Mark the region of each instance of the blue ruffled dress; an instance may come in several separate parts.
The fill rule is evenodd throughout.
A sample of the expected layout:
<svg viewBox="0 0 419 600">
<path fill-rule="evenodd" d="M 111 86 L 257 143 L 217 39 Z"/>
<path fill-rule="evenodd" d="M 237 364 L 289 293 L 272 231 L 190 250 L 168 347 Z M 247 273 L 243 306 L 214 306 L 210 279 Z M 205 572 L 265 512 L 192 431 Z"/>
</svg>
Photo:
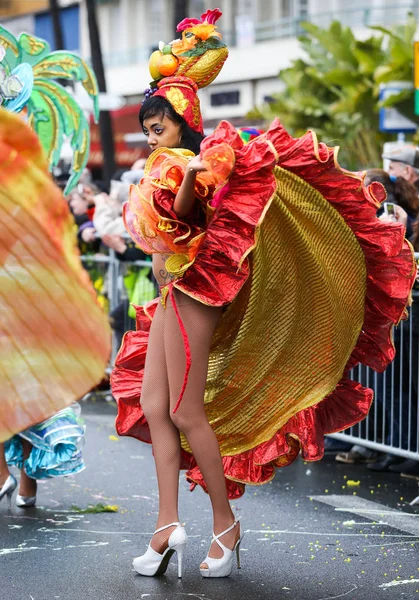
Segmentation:
<svg viewBox="0 0 419 600">
<path fill-rule="evenodd" d="M 82 449 L 84 442 L 85 426 L 80 416 L 81 409 L 79 403 L 74 403 L 73 405 L 60 411 L 53 416 L 42 422 L 25 430 L 12 438 L 5 443 L 6 460 L 9 465 L 24 469 L 29 477 L 37 480 L 61 476 L 71 475 L 80 472 L 86 467 L 82 455 Z M 22 438 L 26 440 L 33 446 L 28 458 L 24 461 L 23 456 Z"/>
</svg>

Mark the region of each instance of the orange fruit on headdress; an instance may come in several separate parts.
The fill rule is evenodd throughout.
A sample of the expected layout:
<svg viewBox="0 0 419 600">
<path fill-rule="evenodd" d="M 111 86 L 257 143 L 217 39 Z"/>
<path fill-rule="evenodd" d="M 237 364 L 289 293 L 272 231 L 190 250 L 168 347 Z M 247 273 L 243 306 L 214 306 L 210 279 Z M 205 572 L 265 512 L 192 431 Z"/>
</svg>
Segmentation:
<svg viewBox="0 0 419 600">
<path fill-rule="evenodd" d="M 178 60 L 175 56 L 171 54 L 162 55 L 158 64 L 158 69 L 162 76 L 170 76 L 174 74 L 177 69 L 178 65 Z"/>
</svg>

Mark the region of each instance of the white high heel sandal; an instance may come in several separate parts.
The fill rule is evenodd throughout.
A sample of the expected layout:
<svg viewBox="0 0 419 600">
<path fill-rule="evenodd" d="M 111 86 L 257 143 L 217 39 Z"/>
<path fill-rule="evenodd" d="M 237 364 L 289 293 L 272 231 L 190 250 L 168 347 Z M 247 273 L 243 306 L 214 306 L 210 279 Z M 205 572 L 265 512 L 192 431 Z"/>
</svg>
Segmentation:
<svg viewBox="0 0 419 600">
<path fill-rule="evenodd" d="M 175 522 L 157 529 L 155 534 L 171 527 L 176 526 L 176 528 L 171 534 L 168 540 L 168 548 L 161 554 L 157 552 L 149 545 L 145 554 L 134 559 L 132 564 L 136 572 L 144 576 L 157 576 L 165 573 L 171 557 L 176 551 L 178 560 L 178 577 L 182 578 L 182 563 L 183 551 L 187 542 L 187 535 L 184 529 L 179 522 Z"/>
<path fill-rule="evenodd" d="M 224 531 L 217 535 L 213 533 L 212 542 L 216 542 L 223 551 L 223 556 L 218 559 L 207 556 L 203 562 L 208 566 L 208 569 L 200 568 L 200 572 L 203 577 L 211 578 L 220 577 L 226 577 L 230 575 L 232 570 L 234 551 L 236 554 L 237 564 L 237 568 L 241 569 L 240 560 L 240 544 L 243 538 L 242 534 L 231 551 L 220 540 L 221 537 L 232 530 L 236 526 L 240 519 L 236 519 L 232 525 Z"/>
<path fill-rule="evenodd" d="M 17 486 L 17 482 L 15 478 L 12 474 L 9 474 L 8 478 L 7 479 L 3 485 L 0 490 L 0 501 L 5 497 L 7 498 L 8 506 L 9 510 L 11 507 L 11 500 L 13 493 L 15 490 Z"/>
</svg>

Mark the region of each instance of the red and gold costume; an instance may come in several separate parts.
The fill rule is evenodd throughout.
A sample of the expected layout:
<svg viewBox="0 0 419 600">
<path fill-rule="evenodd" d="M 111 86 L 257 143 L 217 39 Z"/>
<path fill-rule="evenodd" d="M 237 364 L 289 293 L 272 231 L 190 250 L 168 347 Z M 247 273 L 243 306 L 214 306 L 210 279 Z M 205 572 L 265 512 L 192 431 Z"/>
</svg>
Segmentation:
<svg viewBox="0 0 419 600">
<path fill-rule="evenodd" d="M 336 150 L 318 142 L 312 131 L 296 140 L 275 120 L 268 131 L 245 145 L 232 125 L 224 121 L 201 143 L 201 157 L 209 169 L 196 177 L 196 212 L 181 220 L 172 209 L 191 152 L 180 149 L 158 149 L 149 157 L 143 181 L 133 188 L 125 212 L 126 227 L 134 240 L 145 252 L 169 254 L 165 267 L 175 278 L 162 294 L 177 289 L 206 305 L 226 307 L 213 337 L 205 396 L 206 414 L 219 442 L 230 498 L 241 496 L 245 484 L 263 484 L 273 479 L 275 468 L 291 464 L 301 449 L 304 460 L 316 460 L 322 458 L 324 434 L 343 430 L 366 417 L 374 393 L 348 378 L 348 371 L 360 362 L 382 372 L 394 357 L 391 328 L 403 318 L 416 273 L 413 255 L 401 225 L 386 224 L 376 219 L 376 211 L 386 194 L 380 185 L 363 186 L 364 173 L 351 173 L 339 167 Z M 137 310 L 137 330 L 126 334 L 112 378 L 114 394 L 118 402 L 117 430 L 120 435 L 129 435 L 150 443 L 149 429 L 140 404 L 141 386 L 149 328 L 158 299 Z M 192 485 L 206 486 L 185 438 L 181 436 L 185 469 Z"/>
</svg>

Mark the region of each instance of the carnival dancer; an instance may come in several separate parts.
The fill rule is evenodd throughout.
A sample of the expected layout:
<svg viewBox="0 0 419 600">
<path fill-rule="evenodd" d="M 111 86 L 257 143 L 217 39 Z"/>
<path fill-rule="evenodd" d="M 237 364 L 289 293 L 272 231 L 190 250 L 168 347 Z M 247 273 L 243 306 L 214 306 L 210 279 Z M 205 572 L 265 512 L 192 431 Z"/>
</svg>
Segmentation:
<svg viewBox="0 0 419 600">
<path fill-rule="evenodd" d="M 81 109 L 66 89 L 53 80 L 57 78 L 81 81 L 97 106 L 97 88 L 93 73 L 78 56 L 62 51 L 51 53 L 47 42 L 23 33 L 18 40 L 4 28 L 0 27 L 0 322 L 0 500 L 7 497 L 9 504 L 18 483 L 9 470 L 10 464 L 19 467 L 22 472 L 16 506 L 27 507 L 36 504 L 36 480 L 76 473 L 84 468 L 81 450 L 84 439 L 84 426 L 79 416 L 80 408 L 76 401 L 101 381 L 109 358 L 111 337 L 107 318 L 97 302 L 95 292 L 79 259 L 74 232 L 74 222 L 65 199 L 47 170 L 58 163 L 64 136 L 69 136 L 74 152 L 73 166 L 67 189 L 74 187 L 87 160 L 89 147 L 89 127 Z M 36 133 L 15 113 L 23 112 Z"/>
<path fill-rule="evenodd" d="M 149 69 L 156 80 L 141 107 L 140 122 L 152 150 L 140 185 L 132 187 L 124 215 L 127 230 L 138 245 L 153 256 L 153 270 L 161 288 L 160 298 L 137 310 L 137 331 L 125 334 L 112 377 L 112 389 L 118 403 L 117 432 L 153 444 L 159 491 L 159 511 L 156 530 L 145 554 L 133 560 L 136 572 L 150 577 L 164 572 L 173 553 L 177 552 L 179 577 L 187 535 L 178 518 L 178 466 L 185 468 L 192 488 L 200 484 L 209 494 L 213 511 L 213 539 L 199 572 L 205 577 L 221 577 L 230 575 L 235 551 L 239 560 L 240 524 L 231 510 L 228 499 L 240 497 L 246 484 L 260 485 L 273 479 L 275 468 L 290 464 L 301 450 L 305 461 L 322 458 L 324 434 L 344 429 L 366 417 L 373 393 L 347 377 L 348 372 L 358 361 L 382 371 L 394 357 L 390 329 L 404 316 L 415 274 L 414 261 L 402 227 L 381 223 L 374 215 L 385 195 L 381 187 L 364 188 L 363 173 L 350 173 L 339 167 L 336 150 L 318 142 L 313 132 L 294 140 L 276 119 L 267 132 L 244 144 L 237 131 L 226 121 L 204 140 L 197 89 L 212 82 L 228 55 L 215 24 L 221 13 L 217 8 L 202 15 L 201 20 L 186 19 L 177 26 L 183 37 L 153 53 Z"/>
</svg>

